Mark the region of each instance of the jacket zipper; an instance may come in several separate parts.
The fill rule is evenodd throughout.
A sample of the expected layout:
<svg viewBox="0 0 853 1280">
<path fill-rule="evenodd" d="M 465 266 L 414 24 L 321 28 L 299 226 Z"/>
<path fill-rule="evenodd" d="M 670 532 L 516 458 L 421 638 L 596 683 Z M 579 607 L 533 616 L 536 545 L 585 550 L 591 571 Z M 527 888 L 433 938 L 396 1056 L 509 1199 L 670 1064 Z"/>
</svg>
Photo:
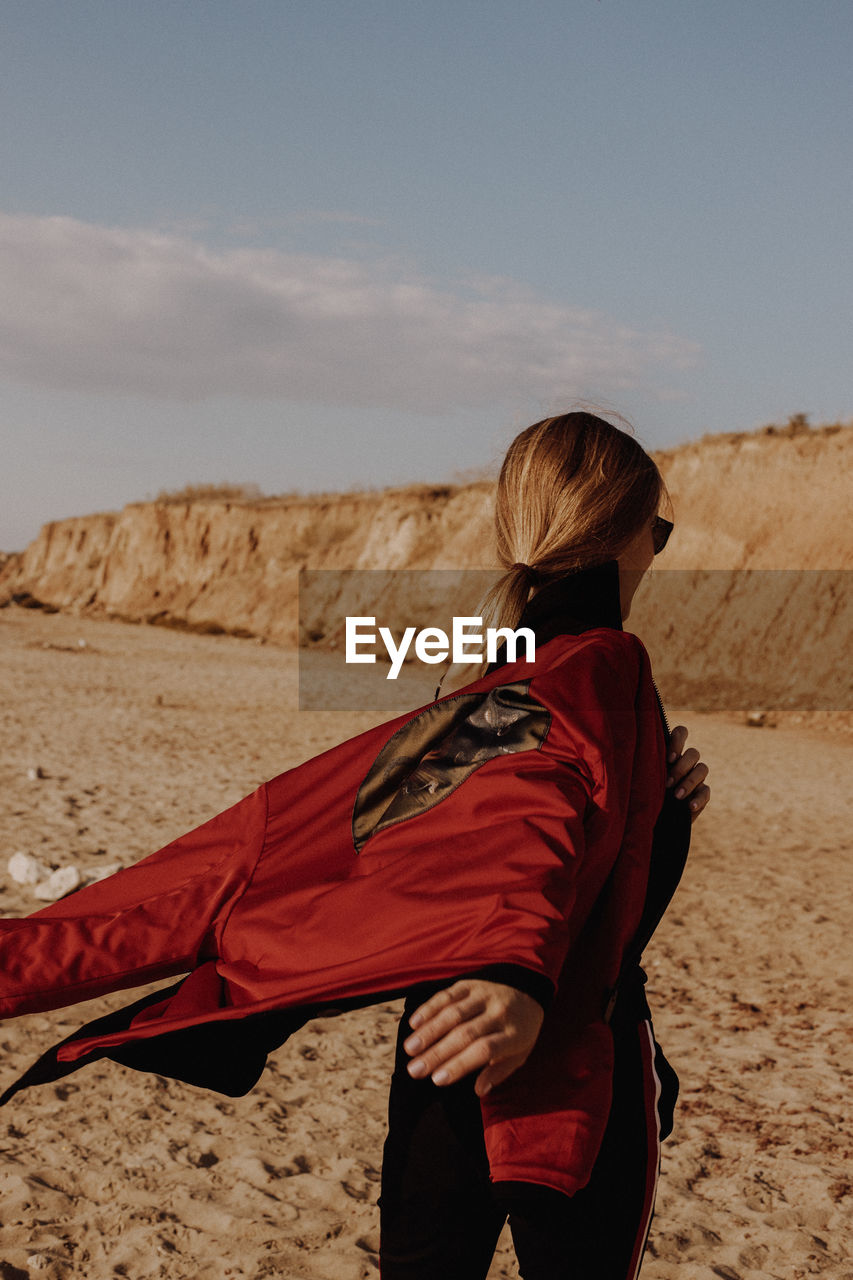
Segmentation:
<svg viewBox="0 0 853 1280">
<path fill-rule="evenodd" d="M 666 733 L 667 743 L 668 744 L 671 732 L 666 712 L 655 680 L 652 677 L 652 682 Z"/>
</svg>

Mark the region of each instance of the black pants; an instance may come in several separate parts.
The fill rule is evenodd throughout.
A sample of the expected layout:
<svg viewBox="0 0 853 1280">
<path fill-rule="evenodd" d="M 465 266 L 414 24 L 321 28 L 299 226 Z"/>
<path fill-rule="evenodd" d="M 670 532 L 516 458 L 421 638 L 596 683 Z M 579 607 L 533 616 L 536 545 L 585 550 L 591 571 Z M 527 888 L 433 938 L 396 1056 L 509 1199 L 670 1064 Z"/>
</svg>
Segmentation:
<svg viewBox="0 0 853 1280">
<path fill-rule="evenodd" d="M 443 1088 L 408 1076 L 402 1042 L 409 1030 L 404 1017 L 399 1036 L 389 1104 L 389 1131 L 384 1151 L 380 1204 L 381 1238 L 380 1255 L 382 1280 L 485 1280 L 500 1232 L 508 1217 L 522 1280 L 636 1280 L 653 1212 L 662 1137 L 669 1133 L 678 1080 L 653 1039 L 650 1022 L 631 1023 L 617 1032 L 613 1104 L 602 1146 L 589 1183 L 571 1197 L 535 1184 L 494 1184 L 490 1182 L 479 1101 L 473 1089 L 473 1076 Z"/>
</svg>

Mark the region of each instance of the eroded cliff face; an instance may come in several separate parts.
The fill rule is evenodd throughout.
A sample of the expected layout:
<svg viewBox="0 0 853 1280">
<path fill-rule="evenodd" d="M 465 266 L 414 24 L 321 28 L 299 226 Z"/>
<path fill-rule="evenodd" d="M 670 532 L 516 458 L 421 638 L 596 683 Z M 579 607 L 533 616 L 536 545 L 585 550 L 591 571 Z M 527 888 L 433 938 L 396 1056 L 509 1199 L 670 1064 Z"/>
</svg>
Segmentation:
<svg viewBox="0 0 853 1280">
<path fill-rule="evenodd" d="M 121 511 L 48 523 L 26 552 L 0 563 L 0 600 L 24 593 L 56 608 L 260 636 L 288 645 L 295 643 L 298 569 L 492 569 L 496 565 L 492 526 L 493 485 L 483 482 L 466 486 L 416 486 L 372 492 L 242 502 L 136 503 Z M 712 437 L 657 455 L 673 501 L 677 532 L 655 570 L 823 570 L 791 581 L 783 594 L 771 574 L 754 581 L 769 611 L 762 626 L 787 645 L 784 676 L 796 693 L 810 666 L 831 667 L 836 653 L 842 656 L 852 627 L 844 571 L 853 567 L 853 539 L 850 534 L 853 427 L 800 433 Z M 742 629 L 749 629 L 755 606 L 743 597 L 743 576 L 704 578 L 657 573 L 654 593 L 640 595 L 629 625 L 648 643 L 664 685 L 684 687 L 700 652 L 719 689 L 738 681 L 760 692 L 765 673 L 753 672 L 754 657 L 744 649 L 740 666 L 721 618 L 740 616 Z M 436 592 L 409 578 L 382 596 L 383 620 L 390 626 L 427 625 L 436 618 Z M 310 626 L 320 644 L 340 645 L 340 633 L 319 615 Z M 346 598 L 346 612 L 376 612 L 376 599 L 356 593 Z M 452 611 L 469 612 L 464 592 L 454 595 Z M 342 603 L 340 592 L 329 586 L 329 610 Z"/>
<path fill-rule="evenodd" d="M 183 621 L 196 627 L 255 634 L 285 643 L 294 643 L 298 570 L 303 567 L 333 569 L 456 568 L 487 567 L 494 563 L 491 529 L 493 492 L 489 484 L 460 487 L 415 486 L 362 494 L 346 494 L 244 504 L 217 502 L 132 504 L 121 511 L 48 523 L 24 553 L 0 569 L 0 591 L 5 597 L 26 592 L 42 602 L 67 610 L 92 612 L 145 621 Z"/>
<path fill-rule="evenodd" d="M 853 487 L 853 425 L 847 427 L 818 429 L 790 435 L 762 432 L 740 436 L 717 435 L 656 455 L 673 499 L 678 531 L 659 563 L 669 568 L 772 569 L 850 569 L 853 565 L 851 514 Z"/>
</svg>

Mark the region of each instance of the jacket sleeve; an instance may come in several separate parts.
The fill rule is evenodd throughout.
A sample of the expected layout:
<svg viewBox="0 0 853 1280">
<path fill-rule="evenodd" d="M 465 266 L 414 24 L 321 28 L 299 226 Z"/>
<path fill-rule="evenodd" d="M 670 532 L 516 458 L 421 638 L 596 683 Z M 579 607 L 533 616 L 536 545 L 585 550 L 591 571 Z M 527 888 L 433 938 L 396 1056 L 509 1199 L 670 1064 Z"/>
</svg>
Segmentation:
<svg viewBox="0 0 853 1280">
<path fill-rule="evenodd" d="M 0 919 L 0 1016 L 5 1017 L 69 1005 L 108 991 L 132 987 L 190 970 L 206 949 L 216 949 L 217 936 L 260 854 L 265 832 L 267 799 L 265 786 L 212 819 L 125 870 L 21 919 Z"/>
<path fill-rule="evenodd" d="M 580 932 L 619 852 L 633 777 L 639 642 L 624 633 L 604 629 L 578 637 L 558 637 L 540 649 L 542 663 L 519 663 L 457 695 L 370 731 L 272 780 L 230 809 L 131 867 L 27 918 L 0 920 L 0 1017 L 52 1008 L 188 971 L 211 959 L 230 1007 L 243 1013 L 396 990 L 497 964 L 517 966 L 556 987 L 567 952 Z"/>
</svg>

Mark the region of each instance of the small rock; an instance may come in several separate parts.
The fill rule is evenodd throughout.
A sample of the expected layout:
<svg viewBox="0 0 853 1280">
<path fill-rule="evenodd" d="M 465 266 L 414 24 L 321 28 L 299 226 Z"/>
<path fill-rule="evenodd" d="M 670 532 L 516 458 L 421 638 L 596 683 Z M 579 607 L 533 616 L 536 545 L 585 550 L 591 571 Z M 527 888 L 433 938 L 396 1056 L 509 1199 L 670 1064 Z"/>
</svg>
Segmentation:
<svg viewBox="0 0 853 1280">
<path fill-rule="evenodd" d="M 80 873 L 76 867 L 70 865 L 57 869 L 45 880 L 36 886 L 33 896 L 42 901 L 52 902 L 62 898 L 80 886 L 82 882 Z"/>
<path fill-rule="evenodd" d="M 86 639 L 78 639 L 78 646 L 80 649 L 84 649 L 88 647 Z"/>
<path fill-rule="evenodd" d="M 27 769 L 27 776 L 28 780 L 33 781 L 42 780 L 46 778 L 47 774 L 41 766 L 39 766 Z"/>
<path fill-rule="evenodd" d="M 22 885 L 35 885 L 49 877 L 51 873 L 51 869 L 37 859 L 23 852 L 17 852 L 10 857 L 8 864 L 8 873 L 15 882 Z"/>
<path fill-rule="evenodd" d="M 767 720 L 767 714 L 763 711 L 754 710 L 747 713 L 746 718 L 746 725 L 752 727 L 764 727 Z"/>
<path fill-rule="evenodd" d="M 70 1258 L 44 1252 L 31 1255 L 26 1259 L 26 1264 L 33 1272 L 46 1272 L 58 1266 L 63 1268 L 70 1265 Z M 63 1270 L 60 1274 L 67 1274 Z M 54 1275 L 59 1273 L 52 1271 Z"/>
</svg>

